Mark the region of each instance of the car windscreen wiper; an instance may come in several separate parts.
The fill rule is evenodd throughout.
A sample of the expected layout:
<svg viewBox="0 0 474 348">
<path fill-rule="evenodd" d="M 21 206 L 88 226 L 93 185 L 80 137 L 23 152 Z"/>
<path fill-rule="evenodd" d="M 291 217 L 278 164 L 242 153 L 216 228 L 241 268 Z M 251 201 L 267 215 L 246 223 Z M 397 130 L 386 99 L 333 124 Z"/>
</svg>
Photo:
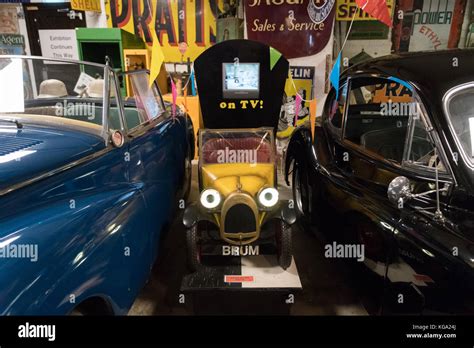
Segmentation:
<svg viewBox="0 0 474 348">
<path fill-rule="evenodd" d="M 22 129 L 23 128 L 23 124 L 21 124 L 18 120 L 6 119 L 1 119 L 0 117 L 0 122 L 5 122 L 12 123 L 16 124 L 16 125 L 18 129 Z"/>
</svg>

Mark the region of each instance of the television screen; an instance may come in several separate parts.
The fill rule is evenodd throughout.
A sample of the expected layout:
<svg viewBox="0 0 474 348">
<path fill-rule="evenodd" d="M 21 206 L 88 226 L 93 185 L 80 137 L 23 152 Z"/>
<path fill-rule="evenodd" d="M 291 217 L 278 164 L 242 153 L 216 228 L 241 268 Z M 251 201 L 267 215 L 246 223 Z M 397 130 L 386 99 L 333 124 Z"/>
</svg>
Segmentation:
<svg viewBox="0 0 474 348">
<path fill-rule="evenodd" d="M 260 75 L 259 73 L 260 63 L 223 63 L 223 98 L 236 98 L 240 99 L 251 98 L 259 98 L 259 79 Z"/>
</svg>

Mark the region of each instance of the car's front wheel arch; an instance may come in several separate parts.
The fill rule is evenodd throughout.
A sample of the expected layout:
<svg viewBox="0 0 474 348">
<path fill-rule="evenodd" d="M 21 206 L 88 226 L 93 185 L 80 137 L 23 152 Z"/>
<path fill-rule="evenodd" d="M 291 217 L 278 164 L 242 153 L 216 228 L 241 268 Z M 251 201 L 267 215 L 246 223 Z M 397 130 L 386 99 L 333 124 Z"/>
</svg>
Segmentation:
<svg viewBox="0 0 474 348">
<path fill-rule="evenodd" d="M 73 308 L 69 313 L 70 316 L 84 316 L 105 315 L 114 315 L 114 311 L 110 302 L 104 298 L 100 296 L 92 296 L 82 301 L 77 305 L 73 307 Z"/>
</svg>

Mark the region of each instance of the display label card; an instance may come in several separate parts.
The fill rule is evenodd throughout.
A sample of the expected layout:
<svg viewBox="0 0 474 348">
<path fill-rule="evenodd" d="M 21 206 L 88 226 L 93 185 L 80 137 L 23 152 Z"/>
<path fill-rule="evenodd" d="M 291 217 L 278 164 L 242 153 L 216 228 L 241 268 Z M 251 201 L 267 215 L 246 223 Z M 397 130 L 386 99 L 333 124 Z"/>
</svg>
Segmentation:
<svg viewBox="0 0 474 348">
<path fill-rule="evenodd" d="M 74 92 L 78 94 L 81 94 L 89 85 L 94 78 L 91 76 L 83 72 L 82 71 L 77 82 L 74 88 Z"/>
<path fill-rule="evenodd" d="M 242 276 L 236 275 L 225 275 L 224 278 L 224 282 L 229 283 L 239 283 L 250 282 L 254 282 L 254 276 L 246 276 L 240 275 Z"/>
</svg>

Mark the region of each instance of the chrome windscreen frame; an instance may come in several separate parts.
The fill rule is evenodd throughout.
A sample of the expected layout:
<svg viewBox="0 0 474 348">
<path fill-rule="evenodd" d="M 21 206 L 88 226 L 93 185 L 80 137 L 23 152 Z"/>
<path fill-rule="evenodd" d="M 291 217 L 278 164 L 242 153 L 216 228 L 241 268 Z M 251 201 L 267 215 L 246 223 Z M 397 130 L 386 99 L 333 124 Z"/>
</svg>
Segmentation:
<svg viewBox="0 0 474 348">
<path fill-rule="evenodd" d="M 60 63 L 74 64 L 92 66 L 98 67 L 104 70 L 103 104 L 102 111 L 102 127 L 101 136 L 104 140 L 106 147 L 109 142 L 109 121 L 108 117 L 110 105 L 110 77 L 113 76 L 114 83 L 117 84 L 117 80 L 116 75 L 109 63 L 107 58 L 105 64 L 76 60 L 43 57 L 27 55 L 0 55 L 0 59 L 12 59 L 33 60 L 52 61 Z M 121 94 L 117 92 L 118 89 L 116 85 L 115 92 L 117 100 L 117 106 L 120 110 L 120 116 L 122 128 L 123 132 L 124 116 L 120 106 L 121 104 Z"/>
</svg>

